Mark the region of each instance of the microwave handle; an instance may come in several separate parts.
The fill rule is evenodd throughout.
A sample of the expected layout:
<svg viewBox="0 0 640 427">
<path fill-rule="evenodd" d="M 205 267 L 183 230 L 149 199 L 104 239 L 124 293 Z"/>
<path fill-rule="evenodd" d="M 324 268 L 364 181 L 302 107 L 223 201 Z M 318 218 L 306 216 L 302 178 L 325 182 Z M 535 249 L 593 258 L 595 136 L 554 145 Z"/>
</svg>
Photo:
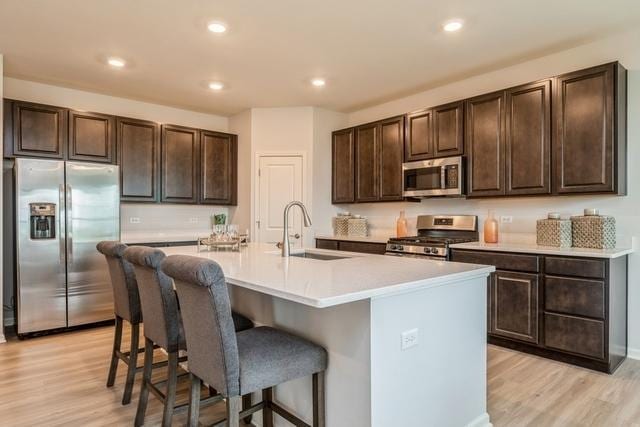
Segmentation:
<svg viewBox="0 0 640 427">
<path fill-rule="evenodd" d="M 440 189 L 444 190 L 445 188 L 446 190 L 446 166 L 441 166 L 440 177 Z"/>
</svg>

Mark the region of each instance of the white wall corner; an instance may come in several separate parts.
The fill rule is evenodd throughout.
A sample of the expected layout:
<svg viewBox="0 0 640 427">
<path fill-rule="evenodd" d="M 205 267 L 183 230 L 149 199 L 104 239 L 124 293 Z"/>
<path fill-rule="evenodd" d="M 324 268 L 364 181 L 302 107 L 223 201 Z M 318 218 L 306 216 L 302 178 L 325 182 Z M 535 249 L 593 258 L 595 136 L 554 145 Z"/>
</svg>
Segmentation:
<svg viewBox="0 0 640 427">
<path fill-rule="evenodd" d="M 467 424 L 467 427 L 491 427 L 493 426 L 490 420 L 489 414 L 485 412 L 484 414 L 478 417 L 471 422 L 471 423 Z"/>
</svg>

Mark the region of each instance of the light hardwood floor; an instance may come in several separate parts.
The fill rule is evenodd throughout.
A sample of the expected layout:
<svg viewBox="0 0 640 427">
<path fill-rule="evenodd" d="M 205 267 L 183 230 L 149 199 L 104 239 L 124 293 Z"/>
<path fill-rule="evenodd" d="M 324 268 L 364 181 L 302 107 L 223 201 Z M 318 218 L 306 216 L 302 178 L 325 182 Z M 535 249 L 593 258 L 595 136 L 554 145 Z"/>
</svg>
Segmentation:
<svg viewBox="0 0 640 427">
<path fill-rule="evenodd" d="M 135 414 L 139 385 L 139 379 L 134 389 L 132 404 L 125 406 L 120 405 L 125 370 L 120 366 L 115 387 L 107 389 L 105 385 L 113 328 L 104 327 L 20 341 L 14 338 L 5 345 L 0 345 L 0 426 L 131 426 Z M 640 361 L 628 360 L 611 376 L 491 346 L 488 352 L 488 407 L 494 426 L 559 426 L 566 427 L 589 426 L 616 427 L 640 426 Z M 158 425 L 161 418 L 161 404 L 150 395 L 146 425 Z M 209 423 L 220 418 L 223 410 L 222 405 L 202 409 L 201 420 Z M 187 416 L 182 414 L 174 417 L 174 425 L 185 425 Z M 186 400 L 186 381 L 181 381 L 182 399 Z"/>
</svg>

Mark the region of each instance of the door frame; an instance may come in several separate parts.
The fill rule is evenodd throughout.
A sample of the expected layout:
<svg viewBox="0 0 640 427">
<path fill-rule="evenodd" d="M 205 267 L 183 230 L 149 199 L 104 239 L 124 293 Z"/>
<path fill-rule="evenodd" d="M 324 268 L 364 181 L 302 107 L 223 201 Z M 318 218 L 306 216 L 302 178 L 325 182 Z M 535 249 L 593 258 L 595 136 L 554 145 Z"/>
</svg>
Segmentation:
<svg viewBox="0 0 640 427">
<path fill-rule="evenodd" d="M 259 211 L 260 197 L 260 177 L 258 171 L 260 164 L 260 159 L 264 157 L 301 157 L 302 163 L 302 169 L 301 174 L 302 180 L 301 185 L 302 197 L 300 201 L 306 206 L 308 211 L 311 212 L 309 193 L 311 191 L 307 187 L 309 181 L 307 175 L 308 171 L 307 156 L 307 151 L 256 151 L 252 160 L 253 162 L 252 168 L 253 195 L 251 209 L 251 242 L 258 242 L 258 231 L 257 224 Z M 303 246 L 305 246 L 305 227 L 302 227 L 301 238 Z"/>
</svg>

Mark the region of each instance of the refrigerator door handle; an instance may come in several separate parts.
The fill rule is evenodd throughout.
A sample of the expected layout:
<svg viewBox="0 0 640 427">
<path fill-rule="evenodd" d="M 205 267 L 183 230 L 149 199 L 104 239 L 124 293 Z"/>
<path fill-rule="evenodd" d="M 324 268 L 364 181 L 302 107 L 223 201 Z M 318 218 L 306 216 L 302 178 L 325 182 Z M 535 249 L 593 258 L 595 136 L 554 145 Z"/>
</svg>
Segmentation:
<svg viewBox="0 0 640 427">
<path fill-rule="evenodd" d="M 65 243 L 65 228 L 66 214 L 64 206 L 65 206 L 65 189 L 64 184 L 59 184 L 59 196 L 58 219 L 59 250 L 60 264 L 63 268 L 65 265 L 65 254 L 66 250 Z"/>
<path fill-rule="evenodd" d="M 73 264 L 73 215 L 72 192 L 72 188 L 70 184 L 67 184 L 67 202 L 66 207 L 67 227 L 67 261 L 69 266 Z"/>
</svg>

